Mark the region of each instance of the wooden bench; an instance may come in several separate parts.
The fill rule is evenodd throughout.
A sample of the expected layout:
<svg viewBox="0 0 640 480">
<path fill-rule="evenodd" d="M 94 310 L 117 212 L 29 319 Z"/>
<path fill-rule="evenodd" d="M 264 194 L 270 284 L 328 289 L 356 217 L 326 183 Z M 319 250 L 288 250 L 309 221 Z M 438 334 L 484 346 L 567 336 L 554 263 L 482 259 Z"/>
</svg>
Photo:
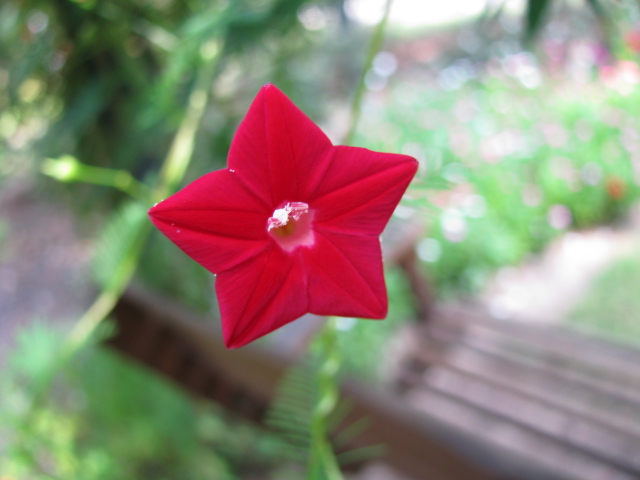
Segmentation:
<svg viewBox="0 0 640 480">
<path fill-rule="evenodd" d="M 640 351 L 557 327 L 495 320 L 475 310 L 457 307 L 438 311 L 430 325 L 411 328 L 405 335 L 405 356 L 397 376 L 397 385 L 408 405 L 424 416 L 436 418 L 489 448 L 497 462 L 502 458 L 519 459 L 525 464 L 534 464 L 547 471 L 546 476 L 529 475 L 523 470 L 520 478 L 563 478 L 581 480 L 611 479 L 628 480 L 640 478 Z"/>
</svg>

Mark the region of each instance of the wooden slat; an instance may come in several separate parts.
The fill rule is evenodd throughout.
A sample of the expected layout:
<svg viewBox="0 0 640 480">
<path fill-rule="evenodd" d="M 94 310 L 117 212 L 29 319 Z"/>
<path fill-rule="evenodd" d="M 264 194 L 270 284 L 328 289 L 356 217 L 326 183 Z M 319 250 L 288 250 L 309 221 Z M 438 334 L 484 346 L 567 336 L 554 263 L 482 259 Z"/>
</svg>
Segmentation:
<svg viewBox="0 0 640 480">
<path fill-rule="evenodd" d="M 571 370 L 552 367 L 524 358 L 487 348 L 483 345 L 469 341 L 452 343 L 449 338 L 446 343 L 431 342 L 430 348 L 415 352 L 415 357 L 422 362 L 424 367 L 437 364 L 459 369 L 482 380 L 489 384 L 498 383 L 516 390 L 521 394 L 540 400 L 552 401 L 559 407 L 570 410 L 577 415 L 583 415 L 606 424 L 612 427 L 624 430 L 636 435 L 640 435 L 640 418 L 638 414 L 640 403 L 634 396 L 625 393 L 625 386 L 602 385 L 592 378 L 577 375 Z"/>
<path fill-rule="evenodd" d="M 474 334 L 478 327 L 469 324 L 469 328 L 462 333 L 440 329 L 435 326 L 429 329 L 428 335 L 438 342 L 458 345 L 487 356 L 492 356 L 503 361 L 526 366 L 550 377 L 560 378 L 564 381 L 580 384 L 589 389 L 613 395 L 622 402 L 626 401 L 635 403 L 640 401 L 640 391 L 637 384 L 637 375 L 630 371 L 618 371 L 603 363 L 600 369 L 593 361 L 586 345 L 583 349 L 583 360 L 576 356 L 567 357 L 560 352 L 532 344 L 526 344 L 525 338 L 514 338 L 508 343 L 495 341 L 497 334 L 492 337 L 484 334 L 484 338 Z"/>
<path fill-rule="evenodd" d="M 424 416 L 437 416 L 448 428 L 457 428 L 474 437 L 479 444 L 483 445 L 488 449 L 490 445 L 497 450 L 497 458 L 508 459 L 516 458 L 525 465 L 528 461 L 537 468 L 537 472 L 511 471 L 512 478 L 525 478 L 533 480 L 600 480 L 604 478 L 620 480 L 637 480 L 637 475 L 627 473 L 594 458 L 586 452 L 577 450 L 555 437 L 531 430 L 492 412 L 482 410 L 462 400 L 457 396 L 434 390 L 412 391 L 408 397 L 408 401 L 417 408 L 422 408 Z"/>
<path fill-rule="evenodd" d="M 545 327 L 501 322 L 458 310 L 453 317 L 450 311 L 436 317 L 434 324 L 420 329 L 410 347 L 401 383 L 411 401 L 428 414 L 434 415 L 486 442 L 500 445 L 514 454 L 524 454 L 539 463 L 575 479 L 600 478 L 640 478 L 640 363 L 634 363 L 640 356 L 638 350 L 579 335 L 572 335 Z M 554 444 L 553 451 L 541 456 L 534 453 Z"/>
<path fill-rule="evenodd" d="M 640 438 L 587 417 L 557 406 L 549 396 L 545 400 L 522 394 L 515 389 L 493 382 L 488 382 L 468 375 L 464 372 L 443 368 L 438 368 L 429 371 L 430 380 L 423 387 L 456 396 L 471 406 L 516 424 L 522 428 L 565 444 L 574 450 L 629 474 L 640 475 Z"/>
<path fill-rule="evenodd" d="M 529 346 L 530 352 L 554 352 L 558 360 L 570 363 L 575 359 L 577 366 L 587 367 L 586 372 L 606 370 L 611 374 L 625 378 L 626 382 L 640 390 L 640 372 L 637 367 L 640 363 L 640 349 L 595 337 L 557 326 L 546 326 L 522 322 L 495 320 L 480 309 L 472 309 L 460 308 L 439 309 L 437 317 L 440 324 L 449 328 L 457 327 L 459 331 L 469 332 L 469 327 L 479 327 L 494 336 L 499 336 L 511 342 L 526 339 L 522 346 Z M 548 361 L 553 361 L 554 357 L 550 357 Z"/>
</svg>

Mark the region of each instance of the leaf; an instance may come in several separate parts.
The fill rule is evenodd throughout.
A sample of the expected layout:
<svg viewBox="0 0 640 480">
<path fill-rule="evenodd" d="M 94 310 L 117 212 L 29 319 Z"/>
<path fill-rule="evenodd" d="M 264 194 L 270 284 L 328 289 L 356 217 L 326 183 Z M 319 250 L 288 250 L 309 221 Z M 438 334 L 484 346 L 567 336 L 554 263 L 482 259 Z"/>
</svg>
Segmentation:
<svg viewBox="0 0 640 480">
<path fill-rule="evenodd" d="M 18 331 L 16 335 L 16 345 L 7 360 L 6 378 L 10 378 L 10 375 L 14 375 L 22 381 L 30 389 L 34 390 L 50 375 L 52 366 L 56 364 L 56 356 L 59 352 L 58 348 L 62 335 L 57 331 L 47 327 L 48 326 L 38 320 Z"/>
<path fill-rule="evenodd" d="M 283 443 L 283 454 L 297 463 L 305 462 L 309 455 L 311 445 L 312 425 L 312 413 L 319 396 L 316 371 L 310 364 L 305 364 L 294 366 L 285 373 L 275 397 L 267 414 L 266 422 L 279 436 Z"/>
<path fill-rule="evenodd" d="M 299 464 L 306 463 L 311 453 L 314 431 L 312 415 L 323 394 L 318 377 L 319 364 L 308 359 L 304 364 L 291 367 L 283 378 L 266 417 L 266 423 L 278 436 L 282 442 L 282 452 L 284 456 Z M 352 408 L 352 404 L 347 401 L 341 401 L 335 409 L 325 419 L 325 426 L 328 432 L 338 432 L 331 435 L 333 448 L 338 450 L 337 461 L 342 466 L 373 459 L 380 456 L 384 451 L 383 445 L 371 445 L 350 450 L 348 444 L 369 427 L 369 420 L 365 417 L 351 423 L 343 423 Z M 313 472 L 309 473 L 313 479 Z"/>
</svg>

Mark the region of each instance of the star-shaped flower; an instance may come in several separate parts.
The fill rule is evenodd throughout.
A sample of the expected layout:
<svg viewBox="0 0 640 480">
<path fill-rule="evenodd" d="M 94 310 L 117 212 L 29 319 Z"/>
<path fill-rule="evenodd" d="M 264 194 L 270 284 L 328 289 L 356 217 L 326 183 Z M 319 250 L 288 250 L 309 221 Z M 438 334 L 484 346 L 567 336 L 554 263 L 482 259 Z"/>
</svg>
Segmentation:
<svg viewBox="0 0 640 480">
<path fill-rule="evenodd" d="M 379 236 L 417 169 L 417 161 L 410 156 L 374 152 L 363 148 L 334 146 L 321 130 L 274 85 L 266 85 L 259 92 L 233 139 L 228 158 L 228 168 L 209 173 L 149 210 L 150 219 L 165 235 L 196 261 L 217 275 L 216 284 L 225 344 L 230 348 L 240 347 L 308 313 L 380 319 L 387 315 L 387 301 Z"/>
</svg>

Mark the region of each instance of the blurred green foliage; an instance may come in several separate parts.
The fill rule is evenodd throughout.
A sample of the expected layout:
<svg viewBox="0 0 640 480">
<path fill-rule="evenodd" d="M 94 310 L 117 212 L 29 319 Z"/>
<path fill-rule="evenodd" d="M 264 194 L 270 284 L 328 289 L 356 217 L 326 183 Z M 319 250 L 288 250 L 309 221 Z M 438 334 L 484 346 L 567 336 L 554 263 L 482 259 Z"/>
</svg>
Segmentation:
<svg viewBox="0 0 640 480">
<path fill-rule="evenodd" d="M 597 277 L 581 301 L 568 316 L 569 324 L 594 333 L 614 339 L 620 342 L 638 345 L 640 341 L 640 323 L 638 319 L 640 315 L 640 298 L 637 293 L 637 284 L 640 277 L 640 257 L 637 253 L 632 255 L 621 258 L 616 261 Z"/>
<path fill-rule="evenodd" d="M 552 239 L 568 229 L 582 229 L 621 221 L 640 193 L 637 155 L 640 136 L 635 105 L 640 101 L 638 88 L 618 89 L 615 84 L 602 82 L 605 75 L 620 75 L 628 67 L 636 74 L 634 82 L 640 81 L 640 70 L 635 63 L 619 63 L 600 71 L 595 64 L 587 81 L 579 83 L 570 79 L 555 80 L 530 53 L 517 53 L 494 66 L 463 64 L 449 68 L 488 69 L 476 73 L 461 84 L 451 84 L 443 72 L 434 78 L 418 81 L 411 78 L 397 79 L 385 98 L 385 107 L 373 103 L 362 127 L 359 142 L 375 149 L 404 152 L 418 157 L 422 166 L 413 190 L 414 205 L 422 211 L 426 202 L 434 207 L 424 215 L 428 235 L 419 246 L 420 255 L 426 263 L 428 273 L 442 293 L 478 290 L 498 267 L 516 263 L 539 251 Z M 515 62 L 519 66 L 512 70 L 508 62 Z"/>
<path fill-rule="evenodd" d="M 339 61 L 330 73 L 322 69 L 332 52 L 315 47 L 331 33 L 307 30 L 298 19 L 304 0 L 220 1 L 77 1 L 9 0 L 0 6 L 0 88 L 0 107 L 3 111 L 1 127 L 7 161 L 3 169 L 5 175 L 21 168 L 16 155 L 27 143 L 31 150 L 37 144 L 36 156 L 73 155 L 85 164 L 127 169 L 140 179 L 157 169 L 182 118 L 191 84 L 202 58 L 203 49 L 221 49 L 222 60 L 212 85 L 213 99 L 201 132 L 196 156 L 209 170 L 223 165 L 232 134 L 247 103 L 237 101 L 252 98 L 259 85 L 268 81 L 276 82 L 307 110 L 319 112 L 323 96 L 315 91 L 321 79 L 336 75 L 348 83 L 335 82 L 332 88 L 344 95 L 349 89 L 349 78 L 357 75 L 357 64 Z M 340 15 L 341 1 L 329 0 L 316 4 L 329 15 Z M 334 27 L 341 31 L 334 49 L 354 37 L 345 24 L 339 23 Z M 357 42 L 351 41 L 350 55 L 358 55 Z"/>
<path fill-rule="evenodd" d="M 208 38 L 217 38 L 218 18 L 223 8 L 222 2 L 193 2 L 191 6 L 183 2 L 33 2 L 5 3 L 5 17 L 15 17 L 13 39 L 22 38 L 21 50 L 15 51 L 9 82 L 10 99 L 14 102 L 35 101 L 48 95 L 54 96 L 60 111 L 45 140 L 47 152 L 51 155 L 74 153 L 85 163 L 122 167 L 137 171 L 145 156 L 162 157 L 167 147 L 167 133 L 174 129 L 184 103 L 184 88 L 190 82 L 199 58 L 198 50 Z"/>
<path fill-rule="evenodd" d="M 426 39 L 408 34 L 390 43 L 366 80 L 370 90 L 355 145 L 417 156 L 422 167 L 407 204 L 420 212 L 428 229 L 418 248 L 427 273 L 441 294 L 478 289 L 492 272 L 542 249 L 549 240 L 570 228 L 585 228 L 618 221 L 638 198 L 638 155 L 640 144 L 636 107 L 639 103 L 637 58 L 640 47 L 637 7 L 622 26 L 629 33 L 606 42 L 593 34 L 594 23 L 561 1 L 562 19 L 545 30 L 540 9 L 528 19 L 539 35 L 539 57 L 523 49 L 512 17 L 486 16 L 481 24 L 437 31 Z M 183 121 L 198 69 L 214 50 L 220 54 L 210 89 L 211 95 L 186 181 L 223 166 L 234 129 L 262 82 L 274 82 L 317 122 L 340 112 L 357 79 L 366 44 L 362 30 L 350 28 L 340 0 L 178 1 L 170 0 L 5 0 L 0 8 L 0 187 L 12 176 L 33 176 L 44 157 L 72 156 L 91 166 L 123 169 L 152 187 L 175 132 Z M 10 442 L 19 422 L 60 341 L 58 333 L 37 328 L 24 333 L 1 382 L 4 395 L 0 426 L 7 430 L 5 474 L 21 478 L 109 479 L 120 478 L 239 478 L 253 471 L 274 471 L 274 478 L 298 478 L 280 460 L 278 443 L 191 400 L 168 384 L 95 346 L 86 347 L 57 381 L 50 397 L 35 413 L 26 436 L 29 446 Z M 115 207 L 123 194 L 111 189 L 71 185 L 71 203 L 93 227 L 103 227 L 97 250 L 96 279 L 104 284 L 117 266 L 120 248 L 129 240 L 129 226 L 145 216 L 136 206 Z M 159 236 L 153 236 L 144 250 L 138 275 L 152 285 L 214 315 L 216 311 L 208 273 Z M 389 271 L 390 322 L 340 320 L 346 367 L 374 379 L 384 343 L 411 313 L 402 277 Z M 553 2 L 529 0 L 530 7 L 550 7 Z M 36 454 L 36 463 L 24 455 L 23 447 Z M 626 270 L 615 277 L 632 284 Z M 573 18 L 583 23 L 573 30 Z"/>
<path fill-rule="evenodd" d="M 272 472 L 280 478 L 292 478 L 286 472 L 292 467 L 282 462 L 282 445 L 273 437 L 238 419 L 222 414 L 208 404 L 200 404 L 172 385 L 120 356 L 96 345 L 90 345 L 77 355 L 57 379 L 46 400 L 32 415 L 29 423 L 22 426 L 28 431 L 20 431 L 20 420 L 27 410 L 34 392 L 54 362 L 53 356 L 57 354 L 62 332 L 37 323 L 19 333 L 17 345 L 0 377 L 0 384 L 3 394 L 3 407 L 0 411 L 0 432 L 4 444 L 2 474 L 10 478 L 29 479 L 57 478 L 85 480 L 142 478 L 165 479 L 230 479 L 243 478 L 252 473 Z M 250 457 L 243 454 L 248 451 L 252 452 Z"/>
</svg>

